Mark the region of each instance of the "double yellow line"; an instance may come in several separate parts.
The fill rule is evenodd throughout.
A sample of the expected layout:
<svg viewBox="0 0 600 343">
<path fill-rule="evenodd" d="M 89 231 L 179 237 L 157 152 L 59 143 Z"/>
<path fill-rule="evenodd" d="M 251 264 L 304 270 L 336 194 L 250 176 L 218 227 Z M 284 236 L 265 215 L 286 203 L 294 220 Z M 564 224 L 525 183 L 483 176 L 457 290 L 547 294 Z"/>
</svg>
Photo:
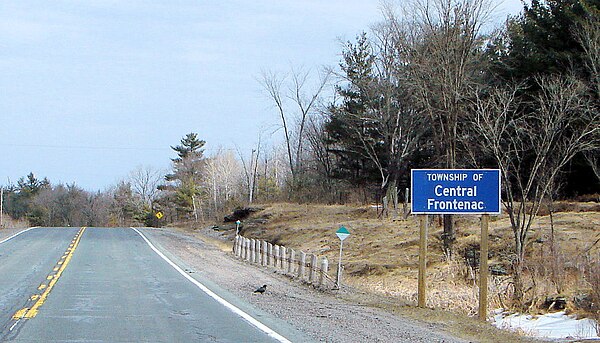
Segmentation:
<svg viewBox="0 0 600 343">
<path fill-rule="evenodd" d="M 42 306 L 71 259 L 74 252 L 77 247 L 86 228 L 82 227 L 78 232 L 67 249 L 64 254 L 53 269 L 53 270 L 47 277 L 47 281 L 42 283 L 37 289 L 44 292 L 40 294 L 34 294 L 29 298 L 29 302 L 34 304 L 30 307 L 26 307 L 16 312 L 13 316 L 13 320 L 28 319 L 36 316 L 40 307 Z"/>
</svg>

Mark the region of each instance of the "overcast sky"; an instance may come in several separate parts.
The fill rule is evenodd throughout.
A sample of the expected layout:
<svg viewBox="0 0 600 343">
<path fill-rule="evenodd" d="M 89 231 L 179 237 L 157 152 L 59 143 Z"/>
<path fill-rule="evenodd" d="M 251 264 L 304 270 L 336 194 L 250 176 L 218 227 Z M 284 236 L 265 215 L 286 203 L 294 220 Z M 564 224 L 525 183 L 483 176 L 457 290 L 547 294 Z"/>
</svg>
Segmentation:
<svg viewBox="0 0 600 343">
<path fill-rule="evenodd" d="M 124 1 L 117 0 L 48 1 L 7 0 L 0 3 L 0 186 L 32 172 L 53 182 L 74 183 L 88 190 L 102 190 L 121 179 L 137 166 L 144 165 L 167 169 L 174 153 L 169 146 L 176 145 L 186 133 L 195 132 L 205 141 L 208 155 L 219 147 L 250 152 L 261 130 L 278 123 L 277 114 L 256 81 L 263 69 L 286 73 L 293 66 L 317 71 L 325 65 L 336 66 L 340 59 L 340 40 L 350 40 L 380 19 L 379 2 L 375 0 L 314 0 L 292 1 L 275 0 L 233 1 Z M 498 8 L 496 17 L 500 24 L 509 13 L 517 13 L 521 7 L 520 0 L 507 0 Z"/>
</svg>

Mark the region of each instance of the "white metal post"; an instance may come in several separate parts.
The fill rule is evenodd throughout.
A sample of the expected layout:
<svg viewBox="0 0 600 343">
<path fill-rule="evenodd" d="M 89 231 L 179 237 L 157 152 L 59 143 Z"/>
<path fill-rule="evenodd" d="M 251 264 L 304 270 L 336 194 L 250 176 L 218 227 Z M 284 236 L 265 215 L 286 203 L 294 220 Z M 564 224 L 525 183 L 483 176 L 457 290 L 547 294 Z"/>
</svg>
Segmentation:
<svg viewBox="0 0 600 343">
<path fill-rule="evenodd" d="M 337 274 L 336 283 L 336 288 L 339 289 L 341 285 L 341 281 L 342 265 L 342 256 L 343 244 L 343 240 L 340 240 L 340 246 L 339 257 Z"/>
</svg>

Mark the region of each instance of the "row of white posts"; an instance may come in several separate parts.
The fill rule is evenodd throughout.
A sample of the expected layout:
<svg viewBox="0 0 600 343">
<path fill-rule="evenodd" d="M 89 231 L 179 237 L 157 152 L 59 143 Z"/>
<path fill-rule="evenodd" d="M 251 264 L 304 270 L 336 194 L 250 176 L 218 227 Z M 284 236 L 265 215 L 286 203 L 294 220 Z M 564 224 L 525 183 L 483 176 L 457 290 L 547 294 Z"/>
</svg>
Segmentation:
<svg viewBox="0 0 600 343">
<path fill-rule="evenodd" d="M 233 250 L 235 256 L 252 263 L 279 269 L 289 276 L 296 277 L 302 280 L 319 287 L 324 287 L 328 277 L 328 261 L 326 257 L 323 257 L 320 262 L 320 269 L 318 266 L 318 257 L 314 254 L 307 254 L 302 251 L 297 252 L 292 249 L 286 249 L 286 247 L 254 239 L 249 239 L 238 234 L 235 239 Z"/>
</svg>

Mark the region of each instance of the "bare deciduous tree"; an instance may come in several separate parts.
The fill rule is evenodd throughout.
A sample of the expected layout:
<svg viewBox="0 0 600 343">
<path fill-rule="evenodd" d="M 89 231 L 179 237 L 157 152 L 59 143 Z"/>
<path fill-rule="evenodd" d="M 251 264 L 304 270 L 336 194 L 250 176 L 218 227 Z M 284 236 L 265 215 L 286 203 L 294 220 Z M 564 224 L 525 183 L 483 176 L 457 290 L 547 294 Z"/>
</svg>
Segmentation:
<svg viewBox="0 0 600 343">
<path fill-rule="evenodd" d="M 260 156 L 261 144 L 261 136 L 259 136 L 259 141 L 257 144 L 256 149 L 252 149 L 250 159 L 250 164 L 248 165 L 243 155 L 239 149 L 237 149 L 238 155 L 242 163 L 242 166 L 245 178 L 248 195 L 248 203 L 251 204 L 253 203 L 255 194 L 256 186 L 256 182 L 258 175 L 258 161 Z"/>
<path fill-rule="evenodd" d="M 414 91 L 414 97 L 417 109 L 429 119 L 438 156 L 443 156 L 444 160 L 437 163 L 447 168 L 458 168 L 461 157 L 457 155 L 462 126 L 469 114 L 469 106 L 481 81 L 481 70 L 484 63 L 482 28 L 487 22 L 493 9 L 491 0 L 415 0 L 404 3 L 402 18 L 397 17 L 388 3 L 385 13 L 389 24 L 396 32 L 396 51 L 400 60 L 406 67 L 410 76 L 407 80 Z M 447 255 L 451 255 L 451 246 L 455 236 L 451 215 L 444 215 L 444 248 Z"/>
<path fill-rule="evenodd" d="M 241 167 L 231 151 L 219 149 L 215 154 L 207 159 L 205 173 L 205 186 L 210 190 L 212 206 L 215 216 L 219 212 L 228 201 L 235 197 L 237 189 L 236 187 L 241 181 Z"/>
<path fill-rule="evenodd" d="M 310 153 L 317 166 L 317 170 L 327 186 L 328 190 L 331 190 L 331 185 L 333 170 L 333 163 L 326 132 L 325 133 L 324 122 L 321 118 L 311 118 L 308 123 L 307 128 L 307 140 L 310 147 Z"/>
<path fill-rule="evenodd" d="M 520 86 L 513 86 L 508 89 L 494 89 L 486 99 L 478 99 L 474 109 L 476 115 L 472 123 L 477 135 L 476 143 L 481 144 L 482 151 L 489 152 L 498 165 L 502 175 L 503 204 L 509 216 L 514 236 L 515 250 L 514 268 L 515 300 L 519 303 L 523 298 L 523 285 L 522 274 L 530 230 L 545 196 L 554 190 L 549 188 L 556 185 L 555 181 L 562 168 L 578 153 L 594 149 L 598 143 L 594 137 L 600 129 L 600 114 L 590 108 L 584 84 L 575 78 L 541 77 L 536 80 L 540 91 L 531 104 L 524 103 L 517 94 L 521 92 Z M 532 113 L 527 108 L 535 109 Z"/>
<path fill-rule="evenodd" d="M 592 150 L 584 153 L 584 157 L 591 167 L 598 181 L 600 181 L 600 149 L 595 149 L 597 150 Z"/>
<path fill-rule="evenodd" d="M 592 84 L 597 96 L 600 97 L 600 19 L 598 14 L 590 14 L 591 18 L 584 22 L 579 26 L 574 34 L 584 51 L 584 62 L 590 74 Z"/>
<path fill-rule="evenodd" d="M 584 61 L 590 75 L 591 87 L 596 96 L 596 110 L 599 110 L 600 92 L 600 21 L 597 14 L 589 13 L 591 17 L 587 21 L 583 22 L 574 34 L 584 50 Z M 600 149 L 587 152 L 584 155 L 591 167 L 599 182 L 600 180 Z"/>
<path fill-rule="evenodd" d="M 144 204 L 150 208 L 159 191 L 158 187 L 163 180 L 165 172 L 149 166 L 140 166 L 131 171 L 127 179 L 134 194 L 138 196 Z"/>
<path fill-rule="evenodd" d="M 275 105 L 279 115 L 284 133 L 289 166 L 292 176 L 293 189 L 296 184 L 298 174 L 301 172 L 302 164 L 302 153 L 304 145 L 305 131 L 306 125 L 309 117 L 313 112 L 320 96 L 329 78 L 329 72 L 324 72 L 316 83 L 312 91 L 307 92 L 308 84 L 310 80 L 310 72 L 301 70 L 292 70 L 289 81 L 287 76 L 281 76 L 271 72 L 263 72 L 260 82 L 266 92 Z M 287 105 L 288 100 L 292 102 L 294 108 L 292 111 Z M 294 120 L 298 124 L 295 133 L 292 127 Z M 287 90 L 282 89 L 286 83 L 290 83 Z"/>
<path fill-rule="evenodd" d="M 489 0 L 413 0 L 408 6 L 412 9 L 405 12 L 409 15 L 405 22 L 399 22 L 391 15 L 389 20 L 395 26 L 398 33 L 399 51 L 409 67 L 411 75 L 410 79 L 420 108 L 430 119 L 434 129 L 433 133 L 439 155 L 445 157 L 445 168 L 456 168 L 458 159 L 457 148 L 460 122 L 468 116 L 469 100 L 475 96 L 474 92 L 481 83 L 481 67 L 483 63 L 482 37 L 481 28 L 488 20 L 492 8 Z"/>
</svg>

